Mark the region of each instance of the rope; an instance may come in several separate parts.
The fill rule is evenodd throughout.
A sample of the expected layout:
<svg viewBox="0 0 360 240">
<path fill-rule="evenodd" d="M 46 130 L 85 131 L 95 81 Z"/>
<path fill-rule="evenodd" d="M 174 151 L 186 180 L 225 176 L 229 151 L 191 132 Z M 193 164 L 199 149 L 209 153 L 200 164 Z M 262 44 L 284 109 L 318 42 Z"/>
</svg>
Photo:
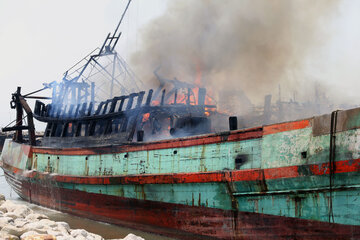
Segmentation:
<svg viewBox="0 0 360 240">
<path fill-rule="evenodd" d="M 25 98 L 31 95 L 39 92 L 45 90 L 49 88 L 50 87 L 46 86 L 44 88 L 34 91 L 25 95 L 22 96 Z"/>
<path fill-rule="evenodd" d="M 16 126 L 18 123 L 20 123 L 20 121 L 24 120 L 27 116 L 26 114 L 22 119 L 15 123 Z M 16 119 L 12 121 L 10 123 L 4 127 L 5 128 L 6 128 L 16 121 Z"/>
</svg>

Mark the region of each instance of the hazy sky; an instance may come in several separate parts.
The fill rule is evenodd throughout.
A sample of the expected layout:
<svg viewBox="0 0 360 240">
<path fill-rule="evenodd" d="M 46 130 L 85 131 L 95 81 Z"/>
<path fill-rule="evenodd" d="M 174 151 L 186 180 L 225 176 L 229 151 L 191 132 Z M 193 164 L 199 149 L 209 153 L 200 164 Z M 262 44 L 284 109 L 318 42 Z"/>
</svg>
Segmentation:
<svg viewBox="0 0 360 240">
<path fill-rule="evenodd" d="M 65 71 L 95 48 L 100 47 L 109 32 L 113 32 L 127 3 L 127 0 L 63 0 L 59 1 L 37 0 L 28 1 L 24 0 L 15 1 L 7 0 L 0 0 L 0 80 L 1 84 L 0 105 L 0 127 L 3 127 L 15 118 L 14 110 L 9 108 L 9 102 L 11 98 L 11 93 L 15 91 L 17 86 L 21 86 L 24 94 L 40 88 L 44 82 L 60 81 Z M 121 27 L 123 34 L 117 46 L 117 51 L 127 60 L 131 51 L 136 51 L 139 39 L 139 30 L 144 24 L 164 11 L 167 0 L 133 0 Z M 30 102 L 32 108 L 34 103 Z"/>
<path fill-rule="evenodd" d="M 71 0 L 53 1 L 45 0 L 19 1 L 0 0 L 0 80 L 1 84 L 0 107 L 0 127 L 4 127 L 10 120 L 14 120 L 15 111 L 9 108 L 11 93 L 15 91 L 17 86 L 22 86 L 23 93 L 31 92 L 42 87 L 42 83 L 61 79 L 64 72 L 75 63 L 95 48 L 101 46 L 108 32 L 113 31 L 127 2 L 123 0 Z M 324 47 L 313 53 L 308 62 L 308 71 L 311 77 L 328 83 L 332 86 L 331 91 L 335 91 L 341 96 L 347 96 L 355 103 L 360 103 L 360 94 L 358 94 L 360 87 L 360 0 L 343 0 L 334 13 L 333 21 L 323 23 L 328 33 L 328 38 L 324 40 Z M 134 0 L 121 28 L 123 34 L 117 46 L 117 51 L 127 60 L 132 52 L 137 50 L 141 40 L 141 29 L 152 19 L 164 12 L 168 0 Z M 29 103 L 33 108 L 33 102 Z"/>
</svg>

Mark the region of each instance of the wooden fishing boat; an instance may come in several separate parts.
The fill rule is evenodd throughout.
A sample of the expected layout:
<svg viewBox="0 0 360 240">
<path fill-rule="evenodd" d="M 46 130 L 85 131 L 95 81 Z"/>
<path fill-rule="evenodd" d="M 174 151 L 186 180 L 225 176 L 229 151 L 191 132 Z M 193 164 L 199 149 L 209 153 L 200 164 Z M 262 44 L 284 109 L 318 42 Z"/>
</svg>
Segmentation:
<svg viewBox="0 0 360 240">
<path fill-rule="evenodd" d="M 157 90 L 141 91 L 115 96 L 112 91 L 108 100 L 97 101 L 95 97 L 95 85 L 80 79 L 90 64 L 99 65 L 98 57 L 111 56 L 121 62 L 114 48 L 121 34 L 108 36 L 97 54 L 91 55 L 75 77 L 66 74 L 61 84 L 53 83 L 44 87 L 53 89 L 51 103 L 46 104 L 38 100 L 33 112 L 25 100 L 33 96 L 29 94 L 22 95 L 20 87 L 13 95 L 11 106 L 17 110 L 16 125 L 2 130 L 15 132 L 13 139 L 6 139 L 1 156 L 1 164 L 7 181 L 19 196 L 30 202 L 80 216 L 184 239 L 219 238 L 224 239 L 360 239 L 360 108 L 333 112 L 329 114 L 295 121 L 276 123 L 238 130 L 236 117 L 229 118 L 229 131 L 213 132 L 211 120 L 216 113 L 216 106 L 207 101 L 206 89 L 178 81 L 159 78 L 161 84 Z M 43 136 L 36 136 L 33 118 L 46 123 L 47 127 Z M 111 77 L 111 89 L 114 89 L 115 75 L 104 68 L 98 67 Z M 27 126 L 23 124 L 23 109 L 27 114 Z M 29 138 L 25 139 L 22 134 L 22 130 L 28 130 Z M 171 83 L 173 87 L 170 91 L 164 86 Z"/>
</svg>

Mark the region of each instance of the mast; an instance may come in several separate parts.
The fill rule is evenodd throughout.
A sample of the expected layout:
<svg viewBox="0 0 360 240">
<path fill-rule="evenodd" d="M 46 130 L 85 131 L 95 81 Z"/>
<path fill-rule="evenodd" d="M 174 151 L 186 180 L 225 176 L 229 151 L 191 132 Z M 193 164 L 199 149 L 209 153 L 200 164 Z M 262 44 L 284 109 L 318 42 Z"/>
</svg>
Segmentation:
<svg viewBox="0 0 360 240">
<path fill-rule="evenodd" d="M 122 22 L 127 11 L 132 0 L 129 0 L 117 26 L 114 32 L 111 37 L 109 32 L 102 46 L 99 51 L 97 55 L 91 55 L 89 60 L 87 62 L 83 67 L 78 76 L 70 80 L 71 81 L 77 81 L 82 75 L 91 62 L 95 61 L 96 64 L 96 59 L 106 54 L 114 54 L 114 49 L 122 33 L 121 31 L 116 37 L 116 35 L 118 30 Z M 67 70 L 64 77 L 65 80 L 67 75 Z M 113 40 L 115 40 L 115 41 L 112 45 Z"/>
<path fill-rule="evenodd" d="M 122 32 L 119 30 L 122 23 L 132 1 L 133 0 L 128 0 L 128 1 L 119 21 L 113 33 L 108 33 L 103 43 L 100 48 L 97 48 L 65 72 L 61 83 L 54 86 L 53 103 L 66 105 L 70 102 L 78 104 L 99 101 L 106 95 L 106 98 L 111 98 L 115 95 L 122 94 L 130 94 L 131 91 L 141 91 L 139 86 L 144 85 L 129 68 L 127 64 L 115 50 L 115 48 L 121 36 Z M 97 84 L 95 92 L 95 83 L 100 81 L 103 81 L 99 84 Z M 103 83 L 108 80 L 109 85 Z"/>
</svg>

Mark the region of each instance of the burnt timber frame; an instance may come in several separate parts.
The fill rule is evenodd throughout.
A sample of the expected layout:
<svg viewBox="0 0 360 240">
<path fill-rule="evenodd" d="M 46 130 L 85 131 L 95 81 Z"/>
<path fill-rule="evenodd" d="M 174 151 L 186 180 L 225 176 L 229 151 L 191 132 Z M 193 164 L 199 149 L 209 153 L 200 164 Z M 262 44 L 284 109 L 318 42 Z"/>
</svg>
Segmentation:
<svg viewBox="0 0 360 240">
<path fill-rule="evenodd" d="M 31 109 L 28 105 L 24 97 L 28 95 L 22 96 L 21 93 L 21 87 L 18 87 L 16 92 L 12 95 L 11 108 L 15 108 L 16 110 L 16 122 L 14 127 L 6 127 L 2 129 L 3 132 L 14 131 L 15 131 L 14 137 L 14 141 L 21 143 L 24 142 L 22 131 L 27 129 L 29 134 L 29 139 L 30 145 L 35 146 L 36 144 L 35 128 L 33 120 L 33 114 Z M 27 115 L 27 121 L 28 125 L 26 126 L 23 125 L 23 111 L 24 109 Z"/>
<path fill-rule="evenodd" d="M 48 123 L 43 137 L 92 137 L 94 136 L 99 137 L 107 135 L 120 133 L 126 135 L 126 141 L 132 141 L 136 130 L 141 131 L 142 129 L 141 123 L 144 115 L 148 113 L 152 117 L 161 119 L 179 117 L 205 117 L 205 108 L 216 108 L 212 105 L 200 105 L 180 104 L 167 104 L 163 103 L 152 107 L 151 103 L 153 96 L 153 91 L 154 90 L 150 89 L 144 102 L 145 91 L 122 96 L 118 96 L 108 100 L 99 103 L 95 111 L 93 102 L 74 105 L 70 105 L 58 106 L 58 112 L 51 111 L 52 104 L 46 105 L 40 101 L 36 101 L 34 115 L 37 120 Z M 164 89 L 162 98 L 166 94 Z M 205 92 L 205 89 L 200 92 Z"/>
</svg>

